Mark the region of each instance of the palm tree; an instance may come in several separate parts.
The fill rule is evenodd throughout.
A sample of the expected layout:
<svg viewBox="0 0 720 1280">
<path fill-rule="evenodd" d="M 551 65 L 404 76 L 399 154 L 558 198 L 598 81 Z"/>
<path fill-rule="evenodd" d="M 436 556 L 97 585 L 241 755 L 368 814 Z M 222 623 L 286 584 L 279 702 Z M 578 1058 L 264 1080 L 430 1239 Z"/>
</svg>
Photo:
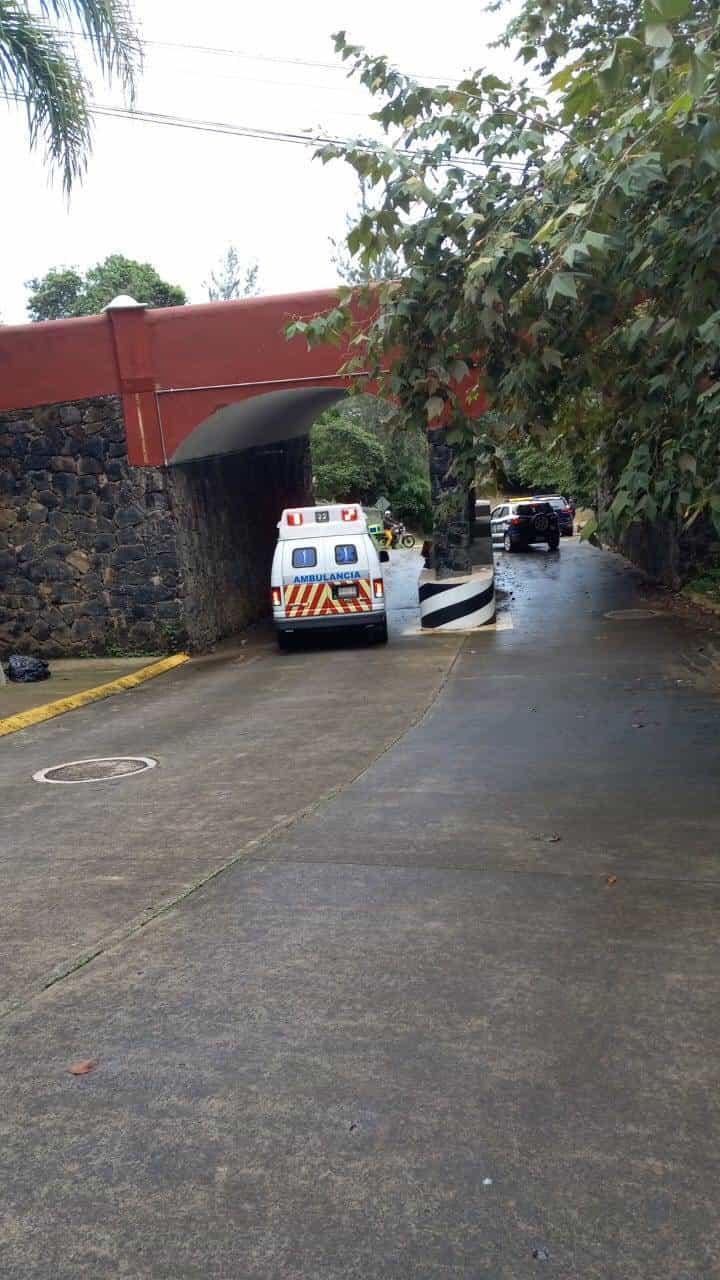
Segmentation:
<svg viewBox="0 0 720 1280">
<path fill-rule="evenodd" d="M 95 60 L 108 80 L 117 79 L 132 102 L 136 79 L 141 63 L 141 48 L 127 0 L 39 0 L 36 13 L 31 11 L 26 0 L 0 0 L 0 97 L 26 106 L 31 148 L 42 144 L 52 169 L 60 171 L 66 193 L 85 170 L 91 144 L 90 87 L 81 70 L 72 39 L 78 35 L 87 41 Z M 70 29 L 74 21 L 81 30 Z"/>
</svg>

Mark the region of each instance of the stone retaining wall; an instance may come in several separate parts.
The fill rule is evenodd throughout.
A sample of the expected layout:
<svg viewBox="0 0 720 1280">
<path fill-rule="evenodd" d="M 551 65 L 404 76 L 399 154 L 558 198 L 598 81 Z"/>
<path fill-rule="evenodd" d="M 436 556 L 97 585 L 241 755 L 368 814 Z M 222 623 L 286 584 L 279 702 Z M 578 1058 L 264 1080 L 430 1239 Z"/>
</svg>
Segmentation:
<svg viewBox="0 0 720 1280">
<path fill-rule="evenodd" d="M 294 441 L 278 448 L 189 464 L 182 468 L 141 469 L 128 466 L 121 403 L 114 397 L 0 415 L 0 657 L 16 651 L 50 657 L 174 650 L 183 646 L 202 648 L 268 611 L 268 572 L 279 511 L 284 502 L 307 500 L 309 473 L 307 440 Z"/>
<path fill-rule="evenodd" d="M 280 513 L 285 506 L 305 505 L 311 501 L 311 471 L 308 437 L 278 445 L 176 466 L 167 470 L 174 517 L 185 629 L 191 648 L 204 649 L 219 637 L 232 634 L 270 611 L 270 573 Z"/>
<path fill-rule="evenodd" d="M 633 524 L 613 547 L 644 572 L 650 580 L 674 591 L 680 589 L 684 583 L 701 574 L 704 568 L 715 567 L 720 563 L 720 543 L 712 523 L 704 514 L 689 526 L 682 526 L 679 520 L 659 517 L 652 525 L 646 522 Z"/>
</svg>

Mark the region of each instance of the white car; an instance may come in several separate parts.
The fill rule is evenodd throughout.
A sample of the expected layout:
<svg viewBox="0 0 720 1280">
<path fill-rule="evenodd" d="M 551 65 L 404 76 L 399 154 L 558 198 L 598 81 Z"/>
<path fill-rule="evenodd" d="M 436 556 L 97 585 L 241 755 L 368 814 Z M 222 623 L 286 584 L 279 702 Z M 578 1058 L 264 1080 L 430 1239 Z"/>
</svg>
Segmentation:
<svg viewBox="0 0 720 1280">
<path fill-rule="evenodd" d="M 305 632 L 336 628 L 362 627 L 382 644 L 388 639 L 384 580 L 381 564 L 389 559 L 387 551 L 379 551 L 368 531 L 366 517 L 359 503 L 285 509 L 278 525 L 278 540 L 274 555 L 271 576 L 273 619 L 280 649 L 289 648 L 295 635 Z"/>
</svg>

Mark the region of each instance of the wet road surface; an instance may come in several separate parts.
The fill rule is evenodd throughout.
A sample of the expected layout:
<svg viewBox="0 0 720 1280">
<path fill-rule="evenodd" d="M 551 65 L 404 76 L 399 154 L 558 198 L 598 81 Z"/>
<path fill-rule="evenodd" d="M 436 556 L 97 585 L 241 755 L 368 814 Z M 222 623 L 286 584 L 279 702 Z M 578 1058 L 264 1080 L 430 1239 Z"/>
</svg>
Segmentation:
<svg viewBox="0 0 720 1280">
<path fill-rule="evenodd" d="M 514 628 L 468 636 L 424 716 L 348 785 L 163 916 L 5 1019 L 0 1065 L 8 1089 L 0 1126 L 5 1167 L 0 1239 L 0 1273 L 12 1277 L 246 1277 L 259 1280 L 407 1280 L 411 1277 L 511 1280 L 540 1273 L 568 1280 L 696 1280 L 718 1276 L 718 1120 L 720 835 L 720 710 L 712 678 L 697 673 L 702 634 L 672 616 L 606 617 L 646 607 L 624 562 L 571 542 L 554 557 L 543 550 L 501 560 Z M 349 750 L 356 730 L 337 693 L 324 699 L 321 675 L 313 675 L 313 699 L 287 714 L 307 719 L 307 749 L 341 720 Z M 266 774 L 279 790 L 306 757 L 300 744 L 280 761 L 266 742 Z M 298 695 L 320 655 L 297 654 L 285 670 L 293 697 Z M 183 780 L 201 839 L 207 772 Z M 66 1069 L 75 1058 L 98 1059 L 95 1071 L 75 1080 Z M 225 838 L 216 803 L 210 839 Z M 429 652 L 437 638 L 423 637 L 407 650 Z M 371 671 L 365 689 L 369 708 L 377 695 Z"/>
</svg>

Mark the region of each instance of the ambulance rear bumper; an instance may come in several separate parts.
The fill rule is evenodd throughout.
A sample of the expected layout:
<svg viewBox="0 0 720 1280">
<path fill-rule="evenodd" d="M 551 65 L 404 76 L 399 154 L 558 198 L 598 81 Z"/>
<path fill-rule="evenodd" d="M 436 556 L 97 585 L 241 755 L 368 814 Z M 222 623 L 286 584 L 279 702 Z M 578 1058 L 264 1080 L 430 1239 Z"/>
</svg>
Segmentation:
<svg viewBox="0 0 720 1280">
<path fill-rule="evenodd" d="M 377 610 L 371 612 L 337 615 L 323 617 L 287 618 L 273 618 L 274 626 L 277 631 L 291 632 L 358 627 L 372 627 L 383 624 L 386 619 L 386 610 Z"/>
</svg>

